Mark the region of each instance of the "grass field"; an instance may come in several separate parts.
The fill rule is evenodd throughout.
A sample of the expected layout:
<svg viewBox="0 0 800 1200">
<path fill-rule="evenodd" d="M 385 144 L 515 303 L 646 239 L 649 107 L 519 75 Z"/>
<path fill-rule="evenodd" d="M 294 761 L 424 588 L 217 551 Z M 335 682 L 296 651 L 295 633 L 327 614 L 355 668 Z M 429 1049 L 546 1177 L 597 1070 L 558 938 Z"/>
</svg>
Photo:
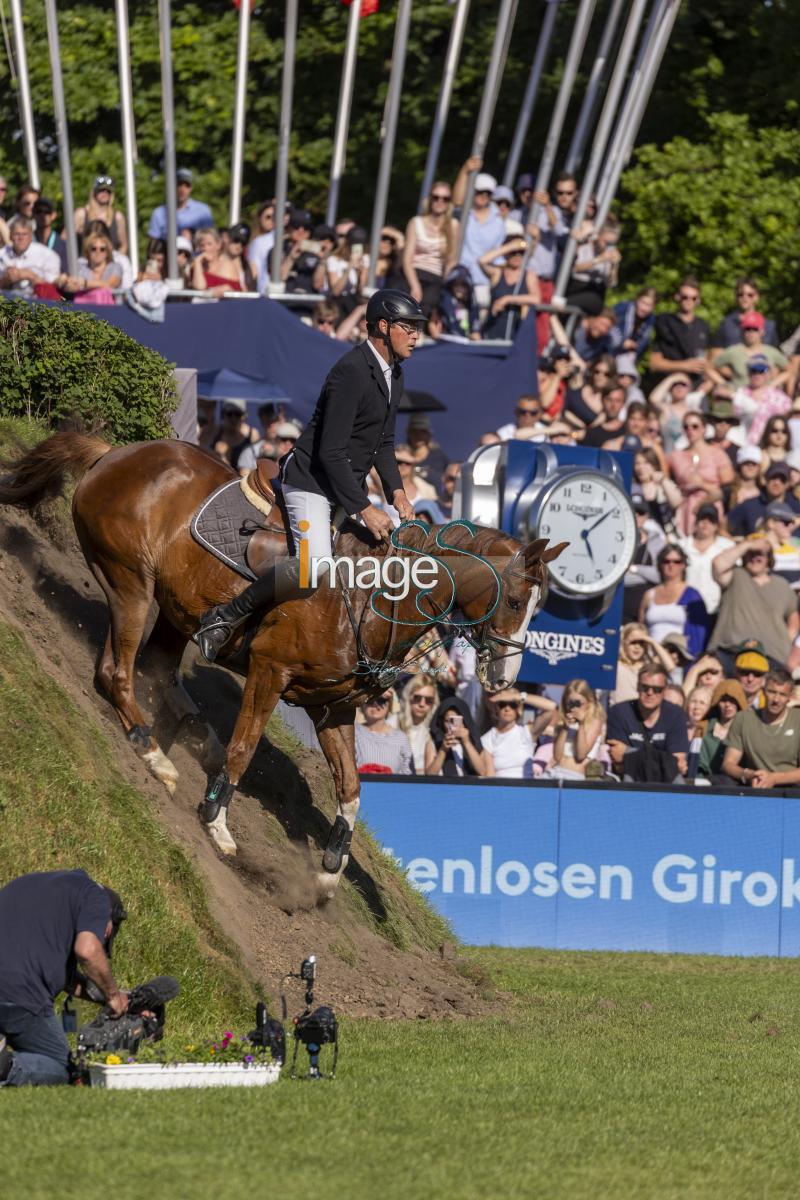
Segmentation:
<svg viewBox="0 0 800 1200">
<path fill-rule="evenodd" d="M 608 1197 L 775 1198 L 796 1196 L 800 1185 L 800 1136 L 797 1110 L 800 1010 L 796 963 L 778 961 L 497 950 L 472 952 L 473 959 L 513 996 L 505 1018 L 453 1023 L 345 1023 L 339 1077 L 334 1083 L 289 1082 L 263 1090 L 117 1094 L 82 1090 L 0 1092 L 3 1196 L 32 1198 L 113 1194 L 118 1200 L 277 1197 L 347 1196 L 359 1200 L 476 1200 L 551 1197 L 591 1200 Z"/>
</svg>

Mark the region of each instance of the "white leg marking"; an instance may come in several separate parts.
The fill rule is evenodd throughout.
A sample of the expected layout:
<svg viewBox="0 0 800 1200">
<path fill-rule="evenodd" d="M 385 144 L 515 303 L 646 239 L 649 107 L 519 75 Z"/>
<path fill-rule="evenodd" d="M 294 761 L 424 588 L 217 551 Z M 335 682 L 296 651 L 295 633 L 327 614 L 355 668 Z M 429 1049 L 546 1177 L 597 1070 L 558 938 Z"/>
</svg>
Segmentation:
<svg viewBox="0 0 800 1200">
<path fill-rule="evenodd" d="M 174 794 L 179 776 L 177 769 L 171 761 L 157 745 L 156 748 L 141 754 L 142 759 L 147 765 L 152 774 L 164 784 L 170 794 Z"/>
<path fill-rule="evenodd" d="M 223 854 L 234 856 L 237 852 L 237 846 L 227 826 L 226 817 L 226 810 L 222 808 L 214 821 L 208 823 L 204 826 L 212 839 Z"/>
</svg>

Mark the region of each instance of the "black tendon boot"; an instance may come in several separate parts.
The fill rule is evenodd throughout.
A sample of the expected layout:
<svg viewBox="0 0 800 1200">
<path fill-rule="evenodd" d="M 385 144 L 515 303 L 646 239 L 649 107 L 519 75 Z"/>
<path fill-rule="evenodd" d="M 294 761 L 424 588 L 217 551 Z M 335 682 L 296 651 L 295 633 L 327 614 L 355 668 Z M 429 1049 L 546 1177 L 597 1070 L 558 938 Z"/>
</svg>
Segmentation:
<svg viewBox="0 0 800 1200">
<path fill-rule="evenodd" d="M 275 603 L 310 595 L 314 588 L 300 586 L 300 560 L 296 558 L 282 560 L 269 567 L 265 574 L 251 584 L 239 595 L 227 604 L 215 607 L 201 615 L 199 629 L 191 636 L 207 661 L 213 663 L 220 651 L 232 637 L 236 629 L 254 613 Z"/>
</svg>

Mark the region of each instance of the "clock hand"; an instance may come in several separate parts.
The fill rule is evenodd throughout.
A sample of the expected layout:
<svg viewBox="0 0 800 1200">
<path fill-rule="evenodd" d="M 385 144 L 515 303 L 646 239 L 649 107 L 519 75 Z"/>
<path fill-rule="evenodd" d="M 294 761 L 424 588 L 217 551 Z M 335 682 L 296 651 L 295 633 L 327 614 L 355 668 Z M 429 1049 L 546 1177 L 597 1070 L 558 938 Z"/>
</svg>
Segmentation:
<svg viewBox="0 0 800 1200">
<path fill-rule="evenodd" d="M 582 532 L 586 535 L 592 532 L 606 519 L 611 515 L 613 510 L 609 508 L 609 510 L 599 517 L 597 521 L 587 530 Z"/>
<path fill-rule="evenodd" d="M 591 561 L 594 562 L 593 552 L 589 543 L 588 537 L 590 530 L 584 529 L 580 531 L 580 536 L 584 543 L 586 551 Z"/>
</svg>

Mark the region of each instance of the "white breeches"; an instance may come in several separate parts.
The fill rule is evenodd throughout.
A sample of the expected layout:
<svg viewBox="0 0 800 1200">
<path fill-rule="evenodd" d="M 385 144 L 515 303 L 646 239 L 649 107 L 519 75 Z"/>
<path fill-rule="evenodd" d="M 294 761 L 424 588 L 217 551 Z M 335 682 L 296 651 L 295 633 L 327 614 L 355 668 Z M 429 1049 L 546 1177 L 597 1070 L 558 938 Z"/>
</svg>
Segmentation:
<svg viewBox="0 0 800 1200">
<path fill-rule="evenodd" d="M 325 496 L 291 487 L 284 484 L 282 489 L 292 534 L 294 557 L 299 557 L 300 540 L 308 541 L 309 554 L 312 559 L 332 556 L 331 522 L 334 508 Z M 300 529 L 301 521 L 305 527 Z"/>
</svg>

